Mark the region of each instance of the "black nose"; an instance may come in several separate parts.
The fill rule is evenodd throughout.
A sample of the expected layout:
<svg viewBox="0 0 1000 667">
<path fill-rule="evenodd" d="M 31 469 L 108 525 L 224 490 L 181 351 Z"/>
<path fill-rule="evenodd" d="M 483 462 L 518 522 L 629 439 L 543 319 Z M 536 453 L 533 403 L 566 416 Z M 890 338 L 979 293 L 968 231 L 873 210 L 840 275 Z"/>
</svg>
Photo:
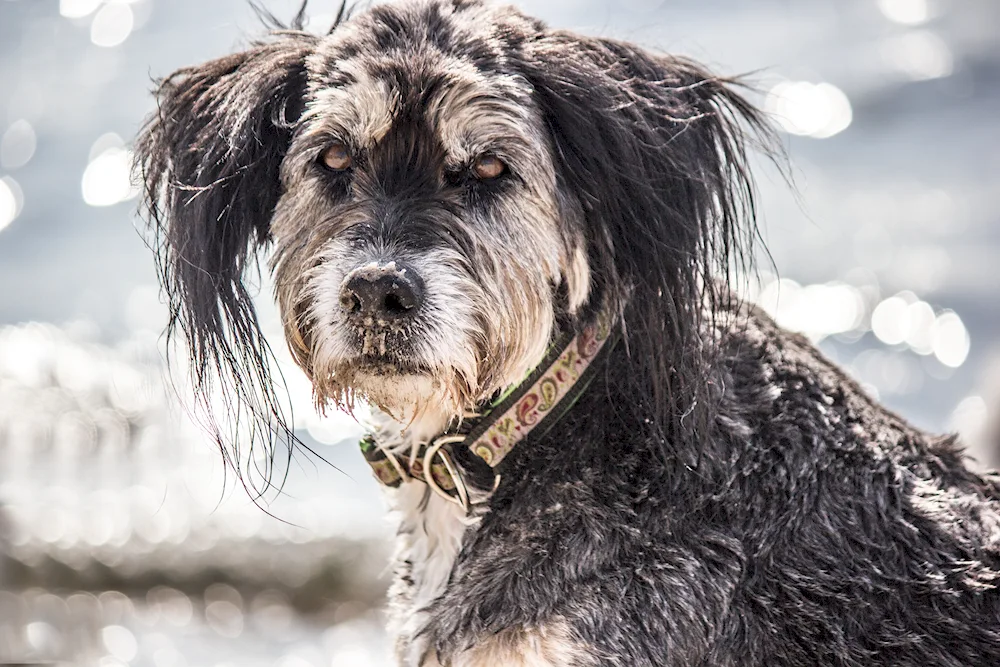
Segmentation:
<svg viewBox="0 0 1000 667">
<path fill-rule="evenodd" d="M 416 313 L 423 300 L 423 282 L 419 275 L 409 266 L 396 262 L 390 262 L 383 265 L 373 263 L 353 270 L 343 281 L 341 293 L 341 305 L 351 318 L 376 318 L 384 320 L 398 320 L 411 317 Z"/>
</svg>

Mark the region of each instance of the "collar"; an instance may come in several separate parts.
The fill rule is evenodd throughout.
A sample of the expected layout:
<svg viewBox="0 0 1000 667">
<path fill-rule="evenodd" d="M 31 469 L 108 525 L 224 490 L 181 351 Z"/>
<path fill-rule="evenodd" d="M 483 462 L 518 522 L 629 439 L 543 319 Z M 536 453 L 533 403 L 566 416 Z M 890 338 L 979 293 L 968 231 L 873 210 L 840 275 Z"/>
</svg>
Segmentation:
<svg viewBox="0 0 1000 667">
<path fill-rule="evenodd" d="M 436 493 L 470 511 L 471 507 L 489 498 L 500 483 L 498 467 L 516 446 L 532 437 L 539 437 L 549 430 L 576 401 L 592 379 L 597 360 L 613 348 L 618 336 L 611 336 L 615 319 L 606 309 L 599 314 L 596 321 L 575 335 L 570 332 L 562 335 L 551 344 L 545 358 L 521 383 L 484 406 L 475 416 L 415 448 L 411 456 L 404 457 L 379 444 L 375 434 L 369 433 L 360 442 L 361 450 L 378 480 L 387 487 L 398 487 L 404 482 L 414 480 L 423 482 Z M 456 448 L 465 449 L 460 455 L 470 454 L 488 467 L 493 473 L 493 487 L 480 494 L 474 504 L 463 470 L 456 462 Z"/>
</svg>

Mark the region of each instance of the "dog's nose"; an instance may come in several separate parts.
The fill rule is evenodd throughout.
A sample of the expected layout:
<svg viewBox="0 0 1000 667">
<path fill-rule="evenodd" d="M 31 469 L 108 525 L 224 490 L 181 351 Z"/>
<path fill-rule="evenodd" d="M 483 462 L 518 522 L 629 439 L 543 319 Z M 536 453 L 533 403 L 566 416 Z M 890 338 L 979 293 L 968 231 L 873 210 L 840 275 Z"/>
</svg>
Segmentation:
<svg viewBox="0 0 1000 667">
<path fill-rule="evenodd" d="M 355 317 L 398 320 L 411 317 L 416 314 L 423 300 L 423 282 L 419 275 L 409 266 L 394 261 L 383 265 L 373 263 L 353 270 L 343 281 L 341 293 L 341 303 L 347 315 Z"/>
</svg>

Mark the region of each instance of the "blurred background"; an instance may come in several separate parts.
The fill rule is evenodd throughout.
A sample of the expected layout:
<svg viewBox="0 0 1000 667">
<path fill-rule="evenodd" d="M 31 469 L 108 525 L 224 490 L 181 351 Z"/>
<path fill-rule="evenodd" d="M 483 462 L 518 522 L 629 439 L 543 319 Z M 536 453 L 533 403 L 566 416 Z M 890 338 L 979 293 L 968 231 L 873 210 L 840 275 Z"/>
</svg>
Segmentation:
<svg viewBox="0 0 1000 667">
<path fill-rule="evenodd" d="M 241 48 L 261 27 L 245 0 L 0 0 L 0 663 L 55 662 L 77 665 L 308 667 L 390 664 L 380 616 L 392 524 L 355 445 L 359 429 L 346 415 L 314 416 L 307 381 L 283 358 L 300 437 L 333 465 L 302 456 L 278 472 L 289 476 L 283 491 L 254 502 L 224 469 L 218 453 L 180 409 L 163 379 L 163 316 L 150 255 L 138 230 L 136 191 L 129 181 L 130 143 L 151 106 L 151 78 Z M 1000 188 L 1000 39 L 1000 2 L 985 0 L 522 0 L 518 5 L 558 26 L 626 39 L 699 58 L 723 73 L 755 72 L 759 103 L 774 115 L 790 155 L 796 190 L 790 190 L 766 163 L 760 168 L 764 233 L 774 259 L 750 293 L 786 326 L 805 332 L 883 401 L 923 428 L 961 432 L 978 467 L 1000 462 Z M 338 2 L 313 0 L 311 30 L 326 31 Z M 282 351 L 266 278 L 260 288 L 265 325 Z M 297 2 L 270 0 L 263 4 L 281 18 L 293 16 Z"/>
</svg>

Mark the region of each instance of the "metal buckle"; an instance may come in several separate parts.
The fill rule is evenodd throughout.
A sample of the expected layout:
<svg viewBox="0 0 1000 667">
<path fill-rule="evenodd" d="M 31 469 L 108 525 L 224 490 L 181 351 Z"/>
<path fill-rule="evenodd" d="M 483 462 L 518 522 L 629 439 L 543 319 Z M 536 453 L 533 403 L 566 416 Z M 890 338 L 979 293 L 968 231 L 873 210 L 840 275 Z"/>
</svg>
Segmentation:
<svg viewBox="0 0 1000 667">
<path fill-rule="evenodd" d="M 460 506 L 468 514 L 471 508 L 471 502 L 468 489 L 459 470 L 443 446 L 454 443 L 464 443 L 467 438 L 463 434 L 437 437 L 426 450 L 423 457 L 424 478 L 429 488 L 441 497 Z M 439 457 L 455 485 L 457 497 L 449 493 L 439 485 L 434 477 L 432 465 L 435 455 Z M 495 474 L 492 492 L 496 490 L 500 482 L 500 474 Z"/>
<path fill-rule="evenodd" d="M 471 506 L 467 488 L 461 475 L 448 454 L 441 448 L 447 444 L 464 442 L 466 436 L 460 435 L 441 436 L 434 440 L 424 453 L 423 462 L 425 482 L 435 493 L 443 498 L 459 505 L 467 514 Z M 458 497 L 453 496 L 443 489 L 434 478 L 432 464 L 435 456 L 439 456 L 455 485 Z"/>
</svg>

